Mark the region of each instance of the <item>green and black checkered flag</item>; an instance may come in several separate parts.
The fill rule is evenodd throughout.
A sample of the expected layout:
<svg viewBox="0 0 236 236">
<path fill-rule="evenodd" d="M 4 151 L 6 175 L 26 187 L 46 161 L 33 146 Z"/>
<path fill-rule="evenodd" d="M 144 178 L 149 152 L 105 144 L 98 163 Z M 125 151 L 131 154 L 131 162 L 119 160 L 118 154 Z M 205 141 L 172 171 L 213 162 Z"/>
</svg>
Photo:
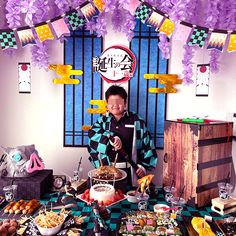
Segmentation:
<svg viewBox="0 0 236 236">
<path fill-rule="evenodd" d="M 76 30 L 80 27 L 82 27 L 85 23 L 86 22 L 85 17 L 78 12 L 79 11 L 73 10 L 69 12 L 66 15 L 66 17 L 70 26 L 72 30 Z"/>
<path fill-rule="evenodd" d="M 192 33 L 187 41 L 187 45 L 191 46 L 194 45 L 201 47 L 203 47 L 203 46 L 208 35 L 208 30 L 209 29 L 200 27 L 196 27 L 194 28 Z"/>
<path fill-rule="evenodd" d="M 17 45 L 16 40 L 14 33 L 14 31 L 9 29 L 7 30 L 0 30 L 0 43 L 1 47 L 3 50 L 8 48 L 12 48 L 17 49 Z"/>
<path fill-rule="evenodd" d="M 141 22 L 145 23 L 152 11 L 152 9 L 151 5 L 147 4 L 148 3 L 144 3 L 142 4 L 136 9 L 135 13 L 135 17 L 141 20 Z"/>
</svg>

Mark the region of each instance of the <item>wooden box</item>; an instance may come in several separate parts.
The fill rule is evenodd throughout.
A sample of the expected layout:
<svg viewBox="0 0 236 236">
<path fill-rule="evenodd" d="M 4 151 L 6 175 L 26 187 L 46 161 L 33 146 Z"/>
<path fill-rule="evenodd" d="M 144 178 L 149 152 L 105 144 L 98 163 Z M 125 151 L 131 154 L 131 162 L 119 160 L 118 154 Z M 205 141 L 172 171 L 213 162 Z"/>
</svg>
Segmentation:
<svg viewBox="0 0 236 236">
<path fill-rule="evenodd" d="M 184 187 L 183 198 L 187 201 L 189 205 L 200 207 L 211 203 L 211 199 L 218 196 L 218 189 L 217 182 L 230 181 L 231 168 L 232 164 L 232 144 L 233 122 L 213 121 L 206 123 L 187 123 L 165 120 L 164 145 L 164 149 L 163 182 L 164 186 L 171 184 L 174 179 L 177 190 L 177 196 Z"/>
</svg>

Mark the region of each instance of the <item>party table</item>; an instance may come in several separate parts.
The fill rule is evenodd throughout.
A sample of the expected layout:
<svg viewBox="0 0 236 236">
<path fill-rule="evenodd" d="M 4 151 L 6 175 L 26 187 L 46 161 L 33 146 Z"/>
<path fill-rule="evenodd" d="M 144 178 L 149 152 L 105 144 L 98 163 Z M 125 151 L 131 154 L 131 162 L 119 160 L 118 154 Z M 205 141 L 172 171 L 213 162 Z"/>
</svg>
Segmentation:
<svg viewBox="0 0 236 236">
<path fill-rule="evenodd" d="M 129 211 L 133 211 L 138 210 L 138 205 L 135 203 L 131 203 L 126 200 L 120 202 L 110 207 L 109 206 L 110 214 L 110 219 L 106 221 L 107 225 L 110 227 L 110 231 L 103 231 L 101 236 L 112 235 L 118 235 L 118 231 L 122 214 Z M 223 217 L 217 213 L 211 210 L 211 206 L 204 207 L 198 209 L 185 205 L 182 211 L 182 217 L 178 217 L 179 224 L 182 231 L 184 235 L 189 235 L 186 228 L 186 219 L 190 218 L 195 216 L 204 217 L 205 215 L 210 216 L 215 220 L 219 220 L 223 219 Z M 83 225 L 83 231 L 81 235 L 85 235 L 87 236 L 94 235 L 93 229 L 94 227 L 93 218 L 94 220 L 94 215 L 91 206 L 87 205 L 85 202 L 78 200 L 77 204 L 80 210 L 76 211 L 73 211 L 72 214 L 77 216 L 81 215 L 83 216 L 87 216 Z M 148 210 L 153 211 L 153 206 L 158 203 L 161 204 L 167 204 L 164 197 L 164 193 L 161 187 L 155 197 L 151 197 L 148 201 Z M 51 202 L 54 202 L 58 199 L 55 197 L 50 197 L 53 195 L 47 194 L 43 200 L 42 198 L 42 203 L 47 204 Z M 231 216 L 236 217 L 236 212 L 234 212 L 223 216 L 225 218 Z M 220 231 L 216 224 L 215 224 L 213 228 L 218 231 Z M 185 220 L 184 222 L 183 217 Z"/>
</svg>

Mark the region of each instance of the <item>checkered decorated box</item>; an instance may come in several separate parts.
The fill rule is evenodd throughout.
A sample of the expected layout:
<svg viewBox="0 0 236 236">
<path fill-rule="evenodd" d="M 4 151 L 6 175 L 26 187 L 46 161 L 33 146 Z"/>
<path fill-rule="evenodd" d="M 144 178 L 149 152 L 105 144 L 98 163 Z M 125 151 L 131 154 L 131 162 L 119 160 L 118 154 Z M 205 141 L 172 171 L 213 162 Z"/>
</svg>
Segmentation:
<svg viewBox="0 0 236 236">
<path fill-rule="evenodd" d="M 52 186 L 53 174 L 53 170 L 41 170 L 43 171 L 39 171 L 36 175 L 30 177 L 20 178 L 15 178 L 14 180 L 14 184 L 18 185 L 17 192 L 17 198 L 20 199 L 26 199 L 24 200 L 36 198 L 34 199 L 40 199 L 45 193 L 49 192 Z M 3 190 L 3 186 L 7 186 L 12 184 L 12 178 L 6 177 L 4 178 L 0 178 L 0 194 L 4 196 Z"/>
</svg>

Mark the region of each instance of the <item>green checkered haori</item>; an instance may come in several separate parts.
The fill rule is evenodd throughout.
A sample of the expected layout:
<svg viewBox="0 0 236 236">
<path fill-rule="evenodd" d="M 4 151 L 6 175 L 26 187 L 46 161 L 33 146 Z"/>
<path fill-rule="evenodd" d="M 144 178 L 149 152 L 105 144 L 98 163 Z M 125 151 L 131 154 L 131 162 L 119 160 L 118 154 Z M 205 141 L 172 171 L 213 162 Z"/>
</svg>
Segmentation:
<svg viewBox="0 0 236 236">
<path fill-rule="evenodd" d="M 109 137 L 114 136 L 114 133 L 110 131 L 111 122 L 112 116 L 110 115 L 102 115 L 98 119 L 93 125 L 89 131 L 88 134 L 89 137 L 88 150 L 90 154 L 90 160 L 96 169 L 100 166 L 100 162 L 98 156 L 102 159 L 103 164 L 111 165 L 110 160 L 107 154 L 110 147 Z M 129 116 L 133 116 L 133 120 L 135 121 L 136 133 L 137 160 L 137 164 L 141 164 L 145 169 L 150 169 L 155 168 L 157 161 L 157 155 L 155 147 L 149 131 L 147 129 L 144 121 L 136 114 L 132 112 L 129 112 Z"/>
</svg>

